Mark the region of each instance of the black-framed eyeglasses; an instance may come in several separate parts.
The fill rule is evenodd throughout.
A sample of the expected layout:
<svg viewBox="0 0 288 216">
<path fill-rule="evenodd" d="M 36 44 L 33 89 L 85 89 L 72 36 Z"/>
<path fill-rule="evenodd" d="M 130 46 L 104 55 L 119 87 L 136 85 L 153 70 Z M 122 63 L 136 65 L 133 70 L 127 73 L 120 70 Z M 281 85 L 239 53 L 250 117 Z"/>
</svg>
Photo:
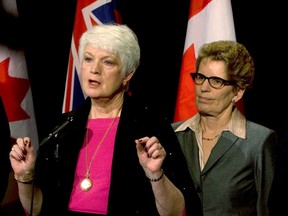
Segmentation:
<svg viewBox="0 0 288 216">
<path fill-rule="evenodd" d="M 190 74 L 192 78 L 195 83 L 195 84 L 199 85 L 203 84 L 206 79 L 207 79 L 211 87 L 215 88 L 216 89 L 220 89 L 224 87 L 226 85 L 233 85 L 236 83 L 233 81 L 229 80 L 225 80 L 219 77 L 211 76 L 213 77 L 207 77 L 204 75 L 200 73 L 196 72 L 192 73 L 190 73 Z"/>
</svg>

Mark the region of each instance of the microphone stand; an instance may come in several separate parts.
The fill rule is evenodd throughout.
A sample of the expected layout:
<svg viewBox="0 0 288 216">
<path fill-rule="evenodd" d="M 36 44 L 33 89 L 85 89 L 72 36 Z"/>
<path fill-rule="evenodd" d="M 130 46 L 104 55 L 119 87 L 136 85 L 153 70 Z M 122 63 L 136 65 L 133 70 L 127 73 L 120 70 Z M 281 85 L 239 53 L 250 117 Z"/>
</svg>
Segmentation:
<svg viewBox="0 0 288 216">
<path fill-rule="evenodd" d="M 50 141 L 52 138 L 56 139 L 61 131 L 63 130 L 74 120 L 73 117 L 68 117 L 66 121 L 61 125 L 58 127 L 51 133 L 45 138 L 43 139 L 39 145 L 39 147 L 37 151 L 37 155 L 35 165 L 34 170 L 36 173 L 36 166 L 38 158 L 40 152 L 40 148 Z M 30 216 L 33 216 L 33 212 L 34 198 L 35 180 L 35 173 L 34 176 L 32 180 L 32 194 L 30 206 Z M 58 143 L 56 146 L 57 155 L 56 153 L 55 158 L 57 159 L 59 158 L 58 151 Z"/>
</svg>

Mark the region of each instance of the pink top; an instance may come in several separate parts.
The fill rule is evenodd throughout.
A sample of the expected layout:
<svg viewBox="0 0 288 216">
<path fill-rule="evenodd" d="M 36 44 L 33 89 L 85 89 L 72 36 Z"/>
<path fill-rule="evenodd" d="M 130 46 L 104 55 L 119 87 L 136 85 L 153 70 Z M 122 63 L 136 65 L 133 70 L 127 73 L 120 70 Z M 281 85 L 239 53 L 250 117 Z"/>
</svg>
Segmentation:
<svg viewBox="0 0 288 216">
<path fill-rule="evenodd" d="M 110 190 L 112 160 L 114 149 L 114 143 L 119 120 L 119 116 L 111 127 L 111 128 L 98 150 L 96 150 L 97 147 L 110 125 L 114 120 L 114 118 L 102 119 L 89 119 L 86 128 L 89 124 L 89 132 L 87 132 L 81 149 L 79 155 L 74 180 L 73 188 L 70 199 L 69 209 L 73 211 L 100 214 L 107 214 L 109 190 Z M 87 169 L 86 160 L 90 165 L 95 149 L 97 152 L 91 165 L 90 172 L 90 178 L 92 182 L 92 188 L 87 191 L 83 191 L 80 186 L 81 182 L 85 177 Z M 86 148 L 87 134 L 88 136 L 88 161 L 86 158 Z"/>
</svg>

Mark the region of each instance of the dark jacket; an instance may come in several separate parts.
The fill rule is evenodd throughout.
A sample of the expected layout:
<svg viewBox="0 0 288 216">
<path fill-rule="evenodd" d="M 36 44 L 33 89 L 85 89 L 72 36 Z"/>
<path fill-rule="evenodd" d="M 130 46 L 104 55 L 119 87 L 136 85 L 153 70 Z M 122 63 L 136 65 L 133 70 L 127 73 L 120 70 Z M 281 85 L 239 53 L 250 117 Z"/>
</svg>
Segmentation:
<svg viewBox="0 0 288 216">
<path fill-rule="evenodd" d="M 191 176 L 197 189 L 198 194 L 202 201 L 204 216 L 268 216 L 267 204 L 268 197 L 274 175 L 277 138 L 275 131 L 250 121 L 246 121 L 246 130 L 247 134 L 246 139 L 239 138 L 229 131 L 223 131 L 221 136 L 217 143 L 211 152 L 210 156 L 203 170 L 200 170 L 199 161 L 199 151 L 194 131 L 189 128 L 183 131 L 175 132 L 178 138 L 187 161 Z M 175 130 L 182 122 L 171 124 Z"/>
<path fill-rule="evenodd" d="M 4 106 L 1 96 L 0 99 L 0 143 L 1 147 L 0 154 L 0 171 L 1 175 L 0 180 L 0 204 L 3 199 L 5 195 L 6 190 L 7 190 L 9 175 L 11 168 L 9 157 L 9 153 L 11 148 L 11 140 L 10 129 L 8 120 Z"/>
<path fill-rule="evenodd" d="M 139 163 L 138 157 L 136 151 L 135 139 L 147 136 L 158 136 L 167 153 L 163 166 L 165 174 L 185 195 L 188 215 L 200 215 L 200 203 L 188 171 L 185 159 L 176 138 L 171 126 L 158 112 L 154 112 L 151 108 L 142 104 L 132 102 L 132 98 L 125 96 L 124 102 L 116 136 L 114 155 L 112 165 L 112 173 L 108 209 L 108 215 L 132 215 L 151 216 L 158 215 L 152 190 L 151 185 Z M 87 99 L 80 110 L 63 115 L 64 121 L 68 118 L 73 118 L 73 122 L 63 134 L 59 134 L 54 140 L 43 145 L 39 149 L 39 155 L 37 163 L 37 173 L 36 181 L 39 181 L 44 194 L 44 203 L 41 215 L 54 215 L 55 212 L 61 215 L 86 215 L 84 214 L 67 213 L 67 208 L 72 187 L 75 168 L 79 151 L 82 145 L 85 133 L 85 127 L 91 104 L 90 99 Z"/>
</svg>

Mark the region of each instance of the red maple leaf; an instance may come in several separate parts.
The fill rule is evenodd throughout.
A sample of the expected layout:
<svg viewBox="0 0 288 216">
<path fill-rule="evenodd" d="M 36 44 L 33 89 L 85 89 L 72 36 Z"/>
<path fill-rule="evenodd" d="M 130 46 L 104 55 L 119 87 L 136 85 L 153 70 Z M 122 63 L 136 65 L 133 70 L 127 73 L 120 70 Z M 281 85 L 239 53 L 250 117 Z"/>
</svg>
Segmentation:
<svg viewBox="0 0 288 216">
<path fill-rule="evenodd" d="M 10 58 L 8 58 L 1 62 L 0 63 L 0 95 L 2 98 L 9 122 L 18 121 L 23 120 L 31 118 L 30 117 L 26 111 L 21 107 L 21 104 L 27 93 L 30 87 L 29 79 L 19 78 L 9 76 L 8 71 L 9 66 Z"/>
</svg>

